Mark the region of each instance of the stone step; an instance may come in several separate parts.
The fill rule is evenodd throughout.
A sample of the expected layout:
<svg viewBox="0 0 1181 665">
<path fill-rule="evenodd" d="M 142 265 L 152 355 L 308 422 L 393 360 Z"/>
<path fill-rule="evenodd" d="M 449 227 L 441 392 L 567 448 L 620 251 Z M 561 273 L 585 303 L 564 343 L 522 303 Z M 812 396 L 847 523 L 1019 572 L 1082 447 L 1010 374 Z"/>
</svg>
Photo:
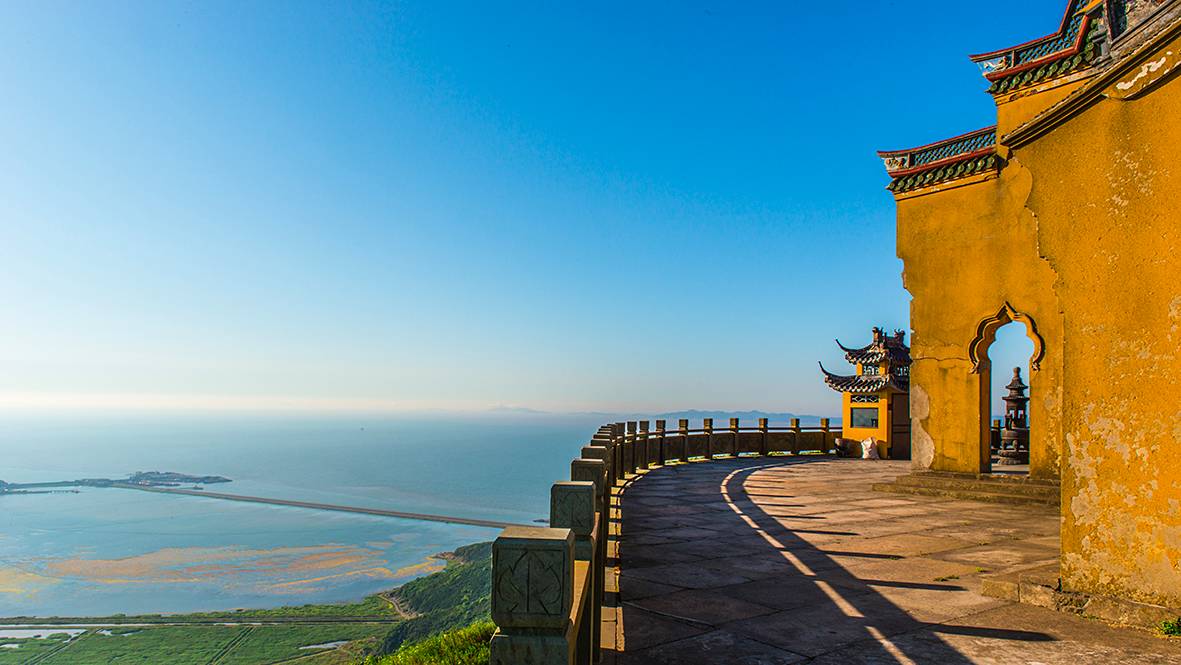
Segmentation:
<svg viewBox="0 0 1181 665">
<path fill-rule="evenodd" d="M 1060 487 L 1056 484 L 1016 480 L 984 478 L 965 476 L 936 475 L 923 473 L 901 476 L 893 482 L 897 485 L 992 493 L 1025 496 L 1048 499 L 1059 497 Z"/>
<path fill-rule="evenodd" d="M 1181 612 L 1181 608 L 1170 608 L 1117 598 L 1062 590 L 1058 564 L 1054 564 L 981 577 L 981 595 L 1080 615 L 1116 624 L 1134 626 L 1146 629 L 1157 629 L 1162 621 L 1175 619 Z"/>
<path fill-rule="evenodd" d="M 973 474 L 929 470 L 911 473 L 906 477 L 972 480 L 995 483 L 1001 483 L 1027 485 L 1060 487 L 1060 481 L 1056 479 L 1049 479 L 1033 478 L 1023 474 L 1005 474 L 1001 473 L 991 474 Z"/>
<path fill-rule="evenodd" d="M 933 496 L 940 496 L 958 499 L 997 503 L 1056 506 L 1060 505 L 1060 496 L 1056 493 L 1044 495 L 1034 494 L 1012 493 L 997 491 L 986 491 L 978 489 L 900 484 L 896 483 L 880 483 L 872 485 L 872 489 L 876 491 Z"/>
</svg>

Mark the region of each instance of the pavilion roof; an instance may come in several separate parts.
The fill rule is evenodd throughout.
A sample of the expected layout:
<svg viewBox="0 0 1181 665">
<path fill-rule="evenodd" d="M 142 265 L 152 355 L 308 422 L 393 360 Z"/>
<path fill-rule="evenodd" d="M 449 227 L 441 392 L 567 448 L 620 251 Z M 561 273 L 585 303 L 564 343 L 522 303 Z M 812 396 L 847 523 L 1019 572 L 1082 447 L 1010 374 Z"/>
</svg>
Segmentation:
<svg viewBox="0 0 1181 665">
<path fill-rule="evenodd" d="M 835 391 L 859 394 L 871 394 L 891 390 L 902 392 L 908 391 L 909 385 L 908 377 L 891 374 L 873 375 L 840 375 L 827 371 L 821 363 L 820 368 L 824 376 L 825 383 Z"/>
<path fill-rule="evenodd" d="M 835 340 L 838 347 L 844 351 L 846 360 L 852 364 L 879 364 L 885 361 L 889 362 L 890 367 L 901 367 L 908 366 L 912 363 L 909 347 L 904 340 L 902 331 L 897 331 L 892 335 L 887 335 L 879 328 L 873 328 L 873 339 L 870 344 L 857 348 L 845 347 L 839 340 Z"/>
</svg>

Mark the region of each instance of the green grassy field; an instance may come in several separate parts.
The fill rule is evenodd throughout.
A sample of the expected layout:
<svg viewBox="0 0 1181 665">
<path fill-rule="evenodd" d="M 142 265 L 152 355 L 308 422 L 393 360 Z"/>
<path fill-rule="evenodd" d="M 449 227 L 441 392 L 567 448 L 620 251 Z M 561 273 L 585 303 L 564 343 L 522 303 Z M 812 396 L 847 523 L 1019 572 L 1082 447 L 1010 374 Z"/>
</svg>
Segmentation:
<svg viewBox="0 0 1181 665">
<path fill-rule="evenodd" d="M 0 665 L 12 665 L 33 662 L 37 659 L 42 658 L 67 644 L 69 640 L 69 634 L 60 633 L 40 639 L 34 639 L 0 638 Z"/>
<path fill-rule="evenodd" d="M 93 628 L 69 641 L 63 635 L 40 639 L 0 639 L 0 644 L 17 644 L 17 648 L 0 648 L 0 665 L 110 665 L 114 664 L 225 665 L 263 665 L 324 652 L 326 657 L 317 660 L 322 663 L 346 663 L 361 658 L 379 644 L 389 629 L 388 624 L 358 623 L 232 626 L 210 626 L 204 625 L 127 627 L 116 630 Z M 334 645 L 319 649 L 302 648 L 317 645 Z"/>
</svg>

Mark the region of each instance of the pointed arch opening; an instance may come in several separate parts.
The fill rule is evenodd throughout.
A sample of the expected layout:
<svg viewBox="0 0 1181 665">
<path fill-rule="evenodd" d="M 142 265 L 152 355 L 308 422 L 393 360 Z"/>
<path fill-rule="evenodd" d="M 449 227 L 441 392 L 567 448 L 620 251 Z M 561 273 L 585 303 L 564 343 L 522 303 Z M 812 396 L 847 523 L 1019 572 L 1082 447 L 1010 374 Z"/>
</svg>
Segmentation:
<svg viewBox="0 0 1181 665">
<path fill-rule="evenodd" d="M 1030 422 L 1028 418 L 1028 401 L 1031 396 L 1036 374 L 1045 355 L 1045 342 L 1039 333 L 1035 319 L 1006 302 L 997 312 L 981 320 L 968 350 L 979 385 L 979 473 L 1029 474 Z M 993 381 L 993 360 L 1000 360 L 997 381 Z M 1012 326 L 1023 333 L 1028 342 L 1015 338 Z M 999 334 L 1002 344 L 994 346 Z"/>
</svg>

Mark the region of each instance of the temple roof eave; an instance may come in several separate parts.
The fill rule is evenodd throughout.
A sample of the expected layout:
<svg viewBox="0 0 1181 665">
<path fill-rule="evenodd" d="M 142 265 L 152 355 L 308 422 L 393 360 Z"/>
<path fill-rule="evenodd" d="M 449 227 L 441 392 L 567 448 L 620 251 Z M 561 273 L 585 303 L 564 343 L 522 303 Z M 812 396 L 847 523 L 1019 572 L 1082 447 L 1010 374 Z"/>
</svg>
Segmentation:
<svg viewBox="0 0 1181 665">
<path fill-rule="evenodd" d="M 888 188 L 896 193 L 974 175 L 1000 166 L 1001 162 L 997 150 L 997 127 L 993 125 L 978 130 L 911 149 L 884 151 L 877 152 L 892 180 Z"/>
<path fill-rule="evenodd" d="M 974 54 L 968 56 L 971 61 L 978 63 L 1000 57 L 1008 53 L 1033 47 L 1060 37 L 1068 31 L 1072 17 L 1076 12 L 1075 3 L 1071 2 L 1067 4 L 1065 11 L 1058 30 L 1045 36 L 1035 38 L 1023 43 L 989 52 Z"/>
<path fill-rule="evenodd" d="M 900 384 L 901 378 L 888 375 L 840 375 L 827 371 L 821 363 L 820 368 L 824 376 L 825 383 L 836 392 L 847 392 L 857 394 L 872 394 L 891 391 L 907 392 L 909 386 Z"/>
</svg>

